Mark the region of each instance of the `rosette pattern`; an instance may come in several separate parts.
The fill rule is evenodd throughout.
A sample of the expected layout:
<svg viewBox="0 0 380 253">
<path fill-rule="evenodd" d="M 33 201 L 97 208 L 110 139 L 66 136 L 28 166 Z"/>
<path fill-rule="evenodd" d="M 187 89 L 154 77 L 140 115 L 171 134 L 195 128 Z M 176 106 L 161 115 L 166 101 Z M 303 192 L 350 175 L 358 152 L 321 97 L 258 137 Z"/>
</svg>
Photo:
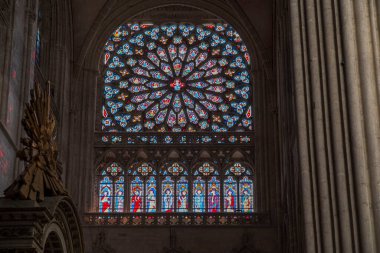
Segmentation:
<svg viewBox="0 0 380 253">
<path fill-rule="evenodd" d="M 162 132 L 177 132 L 210 131 L 219 132 L 252 130 L 252 83 L 249 71 L 251 60 L 246 46 L 237 32 L 229 24 L 206 24 L 198 25 L 178 23 L 158 25 L 142 23 L 128 23 L 117 28 L 109 38 L 104 48 L 103 62 L 104 84 L 102 103 L 102 131 L 111 132 L 143 132 L 147 131 Z"/>
</svg>

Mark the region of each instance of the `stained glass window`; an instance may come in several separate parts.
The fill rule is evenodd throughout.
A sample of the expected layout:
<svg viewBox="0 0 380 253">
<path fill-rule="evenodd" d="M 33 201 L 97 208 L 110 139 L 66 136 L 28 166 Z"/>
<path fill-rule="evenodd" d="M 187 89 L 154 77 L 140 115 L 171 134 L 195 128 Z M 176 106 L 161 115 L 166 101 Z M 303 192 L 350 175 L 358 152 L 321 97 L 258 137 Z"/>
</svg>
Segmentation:
<svg viewBox="0 0 380 253">
<path fill-rule="evenodd" d="M 227 212 L 235 212 L 237 207 L 237 183 L 235 179 L 231 176 L 228 176 L 227 179 L 224 180 L 224 211 Z"/>
<path fill-rule="evenodd" d="M 99 184 L 99 211 L 104 213 L 111 212 L 124 212 L 124 173 L 121 167 L 117 163 L 113 163 L 106 167 L 105 169 L 101 170 Z"/>
<path fill-rule="evenodd" d="M 156 181 L 155 177 L 151 176 L 147 182 L 146 187 L 146 193 L 147 191 L 146 200 L 146 212 L 156 212 L 156 204 L 157 194 Z"/>
<path fill-rule="evenodd" d="M 171 178 L 170 176 L 166 176 L 162 183 L 162 206 L 161 208 L 162 212 L 173 212 L 174 210 L 174 182 Z"/>
<path fill-rule="evenodd" d="M 205 212 L 206 207 L 205 198 L 206 186 L 205 182 L 201 177 L 197 177 L 195 181 L 194 179 L 193 186 L 193 211 L 196 212 Z"/>
<path fill-rule="evenodd" d="M 224 193 L 225 205 L 224 207 L 226 212 L 233 212 L 237 211 L 244 212 L 254 212 L 253 188 L 252 171 L 238 162 L 235 162 L 226 172 L 227 177 L 224 182 Z"/>
<path fill-rule="evenodd" d="M 133 170 L 131 172 L 132 175 L 130 185 L 130 212 L 136 213 L 143 212 L 156 212 L 157 198 L 156 172 L 150 164 L 144 162 L 137 165 L 132 166 Z"/>
<path fill-rule="evenodd" d="M 250 59 L 247 49 L 240 36 L 230 25 L 224 23 L 193 25 L 195 24 L 175 23 L 158 25 L 143 23 L 128 23 L 117 28 L 109 38 L 104 48 L 103 61 L 104 84 L 103 93 L 101 129 L 106 132 L 181 132 L 206 131 L 219 132 L 252 130 L 252 112 L 251 105 L 252 91 L 251 78 L 249 73 Z"/>
<path fill-rule="evenodd" d="M 242 180 L 241 178 L 239 185 L 240 203 L 240 208 L 242 211 L 243 212 L 253 212 L 253 184 L 252 180 L 245 176 Z"/>
<path fill-rule="evenodd" d="M 188 195 L 188 182 L 185 177 L 181 177 L 179 181 L 177 183 L 177 192 L 176 190 L 177 198 L 177 211 L 180 212 L 187 212 L 189 211 L 189 207 L 188 202 L 189 202 Z"/>
<path fill-rule="evenodd" d="M 131 193 L 130 199 L 131 197 L 130 203 L 131 203 L 130 207 L 130 211 L 135 213 L 138 212 L 142 212 L 143 210 L 143 201 L 144 191 L 143 182 L 138 175 L 132 180 L 131 185 L 131 189 L 130 193 Z"/>
<path fill-rule="evenodd" d="M 214 175 L 208 183 L 208 212 L 220 212 L 220 181 Z"/>
<path fill-rule="evenodd" d="M 188 23 L 171 23 L 157 24 L 136 22 L 121 25 L 114 31 L 105 44 L 101 60 L 103 80 L 101 88 L 98 124 L 97 141 L 101 141 L 105 146 L 116 144 L 120 149 L 126 145 L 165 145 L 194 144 L 211 145 L 216 144 L 245 145 L 253 143 L 252 104 L 252 93 L 251 60 L 247 48 L 239 34 L 229 25 L 225 23 L 192 24 Z M 107 213 L 112 212 L 149 213 L 182 213 L 193 212 L 202 217 L 201 213 L 236 212 L 254 212 L 254 186 L 252 170 L 242 162 L 234 162 L 226 169 L 222 169 L 231 162 L 227 160 L 223 166 L 216 160 L 206 160 L 191 169 L 194 165 L 185 166 L 187 159 L 177 158 L 163 162 L 154 157 L 147 158 L 146 162 L 141 162 L 123 170 L 115 163 L 112 169 L 103 170 L 99 183 L 99 211 Z"/>
</svg>

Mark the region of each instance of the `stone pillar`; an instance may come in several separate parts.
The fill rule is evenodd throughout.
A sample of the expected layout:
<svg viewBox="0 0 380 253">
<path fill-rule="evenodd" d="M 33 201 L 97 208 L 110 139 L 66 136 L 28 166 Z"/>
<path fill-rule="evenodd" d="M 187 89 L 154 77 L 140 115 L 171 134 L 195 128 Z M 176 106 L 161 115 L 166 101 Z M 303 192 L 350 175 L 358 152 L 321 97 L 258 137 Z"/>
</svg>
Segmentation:
<svg viewBox="0 0 380 253">
<path fill-rule="evenodd" d="M 294 79 L 298 128 L 299 159 L 302 185 L 305 240 L 305 252 L 363 252 L 374 253 L 380 251 L 380 197 L 380 149 L 379 96 L 380 73 L 379 48 L 379 23 L 377 17 L 378 7 L 374 0 L 320 0 L 306 0 L 300 1 L 290 0 L 290 13 L 292 36 Z"/>
</svg>

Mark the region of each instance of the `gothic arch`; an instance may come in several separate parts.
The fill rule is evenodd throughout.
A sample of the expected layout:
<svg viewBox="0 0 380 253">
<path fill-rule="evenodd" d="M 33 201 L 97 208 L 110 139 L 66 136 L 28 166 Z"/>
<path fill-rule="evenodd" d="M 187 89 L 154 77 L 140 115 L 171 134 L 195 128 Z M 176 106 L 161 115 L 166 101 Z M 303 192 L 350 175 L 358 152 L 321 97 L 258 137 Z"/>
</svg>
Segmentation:
<svg viewBox="0 0 380 253">
<path fill-rule="evenodd" d="M 80 105 L 78 117 L 82 114 L 86 114 L 86 110 L 96 111 L 94 107 L 98 85 L 101 81 L 98 71 L 101 52 L 106 39 L 111 31 L 120 24 L 132 19 L 145 11 L 154 9 L 158 7 L 176 5 L 181 5 L 190 6 L 211 13 L 220 17 L 230 24 L 238 31 L 245 42 L 252 58 L 254 58 L 251 69 L 255 75 L 254 101 L 255 101 L 254 111 L 258 110 L 256 119 L 259 123 L 254 127 L 259 134 L 256 140 L 256 145 L 266 141 L 262 132 L 263 127 L 256 127 L 258 125 L 263 125 L 274 124 L 270 122 L 272 115 L 265 116 L 263 111 L 268 111 L 269 107 L 266 94 L 271 87 L 271 80 L 269 76 L 271 71 L 270 60 L 265 59 L 266 52 L 257 33 L 252 25 L 244 15 L 240 15 L 242 12 L 237 5 L 233 3 L 229 4 L 219 1 L 194 1 L 190 4 L 180 0 L 181 1 L 146 1 L 131 6 L 124 3 L 116 3 L 116 1 L 110 1 L 104 6 L 103 11 L 97 18 L 89 32 L 87 41 L 84 46 L 79 57 L 75 75 L 75 84 L 78 88 L 80 94 L 86 94 L 83 100 L 74 102 L 74 104 Z M 89 143 L 93 143 L 94 138 L 92 134 L 95 118 L 93 114 L 86 116 L 88 120 L 80 122 L 83 140 L 79 141 L 72 136 L 73 143 L 78 143 L 77 152 L 73 151 L 73 156 L 71 160 L 73 167 L 77 167 L 86 168 L 84 172 L 79 172 L 86 185 L 92 185 L 91 178 L 94 178 L 94 172 L 89 165 L 94 155 L 91 151 L 92 147 Z M 93 200 L 88 193 L 78 193 L 78 199 L 80 203 L 87 203 L 80 207 L 89 210 L 94 204 Z M 267 156 L 260 156 L 257 160 L 258 167 L 263 170 L 267 169 L 269 162 Z M 266 211 L 270 205 L 269 201 L 264 200 Z M 82 159 L 80 153 L 86 154 L 87 159 Z M 262 176 L 269 177 L 268 173 L 262 173 Z M 70 173 L 73 178 L 76 173 Z M 267 195 L 263 193 L 262 197 Z M 265 187 L 265 191 L 269 190 Z"/>
</svg>

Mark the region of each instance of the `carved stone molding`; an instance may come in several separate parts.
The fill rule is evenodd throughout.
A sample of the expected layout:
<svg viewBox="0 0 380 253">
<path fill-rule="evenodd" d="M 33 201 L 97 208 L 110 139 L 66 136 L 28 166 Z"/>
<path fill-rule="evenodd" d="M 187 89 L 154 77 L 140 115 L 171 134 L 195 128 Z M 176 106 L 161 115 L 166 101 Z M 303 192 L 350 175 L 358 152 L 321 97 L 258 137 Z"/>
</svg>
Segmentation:
<svg viewBox="0 0 380 253">
<path fill-rule="evenodd" d="M 0 252 L 29 252 L 42 253 L 48 244 L 51 233 L 54 233 L 55 239 L 60 243 L 67 253 L 83 253 L 82 231 L 79 224 L 79 220 L 74 207 L 71 201 L 68 197 L 48 197 L 41 203 L 29 200 L 12 200 L 1 198 L 0 203 Z"/>
</svg>

